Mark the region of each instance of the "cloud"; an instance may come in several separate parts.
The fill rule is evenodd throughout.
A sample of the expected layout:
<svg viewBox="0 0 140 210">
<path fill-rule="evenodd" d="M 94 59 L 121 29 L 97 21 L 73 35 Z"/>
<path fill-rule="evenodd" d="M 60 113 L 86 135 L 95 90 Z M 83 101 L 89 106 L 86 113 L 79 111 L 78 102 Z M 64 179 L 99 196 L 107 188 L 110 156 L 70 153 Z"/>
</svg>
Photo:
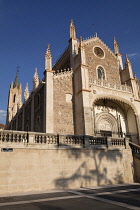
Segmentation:
<svg viewBox="0 0 140 210">
<path fill-rule="evenodd" d="M 6 111 L 4 110 L 0 110 L 0 123 L 5 123 L 6 117 Z"/>
<path fill-rule="evenodd" d="M 136 58 L 139 57 L 139 53 L 131 53 L 127 55 L 129 56 L 128 57 L 132 58 Z"/>
<path fill-rule="evenodd" d="M 4 110 L 0 110 L 0 115 L 2 112 L 2 114 L 7 112 Z"/>
</svg>

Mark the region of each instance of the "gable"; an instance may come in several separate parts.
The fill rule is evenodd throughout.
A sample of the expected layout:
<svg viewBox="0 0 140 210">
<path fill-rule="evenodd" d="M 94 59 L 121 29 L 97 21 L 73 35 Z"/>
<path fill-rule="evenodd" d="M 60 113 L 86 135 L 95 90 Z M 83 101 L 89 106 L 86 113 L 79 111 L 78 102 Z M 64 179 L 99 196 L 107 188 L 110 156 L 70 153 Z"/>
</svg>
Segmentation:
<svg viewBox="0 0 140 210">
<path fill-rule="evenodd" d="M 112 83 L 113 79 L 115 82 L 120 83 L 120 79 L 119 64 L 118 60 L 114 53 L 97 37 L 94 37 L 94 38 L 87 40 L 84 41 L 84 46 L 86 59 L 86 63 L 89 67 L 89 77 L 92 79 L 98 79 L 98 75 L 97 70 L 98 72 L 98 67 L 100 67 L 105 70 L 104 71 L 105 75 L 105 79 Z"/>
</svg>

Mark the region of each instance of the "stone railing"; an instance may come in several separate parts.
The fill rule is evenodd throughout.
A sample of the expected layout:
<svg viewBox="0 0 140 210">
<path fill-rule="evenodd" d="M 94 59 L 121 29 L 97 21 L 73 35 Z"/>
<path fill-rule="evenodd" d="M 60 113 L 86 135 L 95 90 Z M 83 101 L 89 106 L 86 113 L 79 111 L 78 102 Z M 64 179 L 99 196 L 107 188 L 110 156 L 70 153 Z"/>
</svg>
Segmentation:
<svg viewBox="0 0 140 210">
<path fill-rule="evenodd" d="M 28 133 L 26 132 L 20 131 L 16 131 L 2 130 L 4 131 L 0 131 L 0 142 L 3 143 L 1 142 L 6 143 L 6 142 L 9 143 L 7 142 L 12 143 L 23 143 L 28 142 Z"/>
<path fill-rule="evenodd" d="M 117 148 L 123 148 L 121 149 L 129 148 L 129 139 L 127 138 L 119 138 L 99 136 L 78 135 L 66 135 L 39 133 L 35 132 L 11 131 L 0 131 L 0 147 L 2 148 L 13 147 L 23 147 L 44 148 L 98 148 L 108 148 L 112 149 Z"/>
<path fill-rule="evenodd" d="M 100 80 L 92 79 L 94 80 L 90 79 L 89 82 L 92 87 L 92 85 L 94 86 L 98 86 L 103 87 L 105 88 L 114 90 L 124 92 L 132 93 L 132 89 L 131 86 L 126 85 L 128 84 L 121 85 L 123 84 L 115 84 L 115 81 L 114 83 L 110 83 L 106 80 L 98 79 Z"/>
<path fill-rule="evenodd" d="M 125 146 L 125 139 L 123 138 L 116 138 L 112 137 L 111 140 L 110 144 L 113 146 Z"/>
<path fill-rule="evenodd" d="M 89 145 L 98 145 L 107 146 L 107 137 L 98 137 L 90 136 L 89 139 Z"/>
<path fill-rule="evenodd" d="M 59 146 L 66 146 L 64 147 L 69 146 L 80 147 L 84 147 L 84 136 L 76 135 L 58 135 L 59 141 Z"/>
<path fill-rule="evenodd" d="M 129 142 L 129 144 L 132 150 L 133 155 L 138 158 L 140 159 L 140 146 L 132 142 Z"/>
<path fill-rule="evenodd" d="M 35 134 L 34 141 L 34 143 L 39 144 L 47 144 L 50 145 L 48 144 L 53 145 L 51 144 L 55 145 L 58 145 L 58 140 L 57 135 L 47 134 L 39 133 L 41 134 Z"/>
</svg>

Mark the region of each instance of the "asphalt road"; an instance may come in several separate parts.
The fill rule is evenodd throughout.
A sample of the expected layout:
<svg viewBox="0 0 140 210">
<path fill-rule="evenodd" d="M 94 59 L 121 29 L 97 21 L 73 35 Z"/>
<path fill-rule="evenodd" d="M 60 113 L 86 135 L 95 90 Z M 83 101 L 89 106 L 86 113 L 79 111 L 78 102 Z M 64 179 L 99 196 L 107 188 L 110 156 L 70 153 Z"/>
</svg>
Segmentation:
<svg viewBox="0 0 140 210">
<path fill-rule="evenodd" d="M 128 184 L 124 185 L 117 185 L 88 188 L 84 188 L 68 190 L 52 191 L 48 191 L 40 193 L 35 193 L 23 195 L 12 195 L 4 197 L 0 196 L 0 210 L 95 210 L 100 210 L 104 209 L 111 210 L 117 210 L 129 209 L 140 210 L 140 184 Z"/>
</svg>

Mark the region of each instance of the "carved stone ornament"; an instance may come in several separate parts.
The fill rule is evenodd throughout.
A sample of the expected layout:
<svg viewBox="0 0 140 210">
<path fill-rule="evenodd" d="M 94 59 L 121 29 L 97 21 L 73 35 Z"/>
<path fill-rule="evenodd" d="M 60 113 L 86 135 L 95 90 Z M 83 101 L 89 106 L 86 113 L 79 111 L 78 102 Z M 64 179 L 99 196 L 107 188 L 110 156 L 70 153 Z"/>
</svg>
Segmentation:
<svg viewBox="0 0 140 210">
<path fill-rule="evenodd" d="M 94 47 L 94 52 L 97 57 L 102 58 L 104 57 L 104 51 L 99 47 Z"/>
</svg>

